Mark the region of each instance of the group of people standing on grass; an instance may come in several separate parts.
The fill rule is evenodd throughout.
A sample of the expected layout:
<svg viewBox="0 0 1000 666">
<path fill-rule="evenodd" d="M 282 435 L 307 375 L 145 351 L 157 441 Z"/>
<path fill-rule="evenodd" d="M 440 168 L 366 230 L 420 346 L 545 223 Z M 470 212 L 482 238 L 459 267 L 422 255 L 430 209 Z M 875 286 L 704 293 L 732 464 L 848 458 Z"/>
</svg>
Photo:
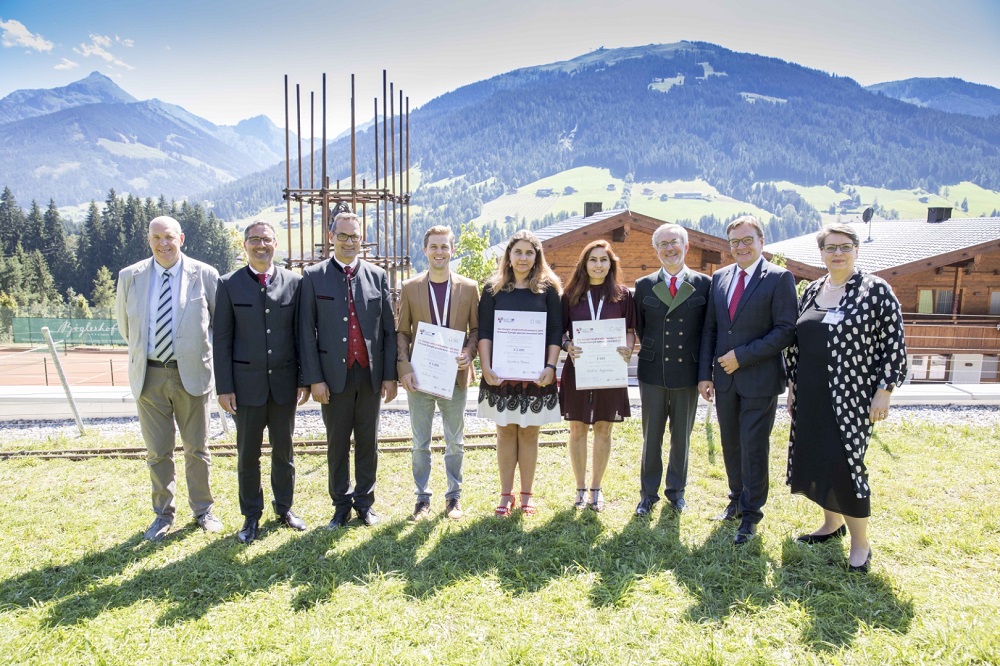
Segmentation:
<svg viewBox="0 0 1000 666">
<path fill-rule="evenodd" d="M 735 263 L 706 276 L 687 267 L 688 233 L 682 225 L 664 224 L 653 233 L 652 246 L 662 267 L 627 289 L 613 244 L 599 239 L 585 246 L 564 289 L 546 261 L 540 241 L 528 230 L 514 233 L 485 287 L 450 270 L 455 235 L 445 226 L 430 227 L 422 239 L 429 270 L 403 283 L 395 317 L 385 271 L 360 258 L 363 236 L 360 218 L 348 211 L 337 213 L 328 231 L 333 256 L 296 274 L 273 263 L 278 240 L 271 224 L 254 221 L 243 232 L 248 265 L 225 276 L 182 254 L 183 232 L 172 217 L 155 218 L 148 229 L 152 258 L 121 270 L 118 288 L 118 321 L 130 349 L 130 379 L 147 448 L 155 519 L 144 537 L 154 541 L 167 535 L 174 519 L 174 422 L 184 445 L 190 505 L 201 527 L 214 533 L 224 528 L 212 511 L 207 436 L 213 374 L 219 405 L 236 420 L 240 509 L 245 521 L 237 536 L 245 544 L 257 538 L 264 509 L 260 459 L 265 427 L 271 444 L 272 504 L 279 523 L 300 531 L 307 526 L 292 510 L 295 475 L 291 441 L 296 407 L 311 398 L 320 404 L 326 429 L 329 491 L 334 510 L 329 529 L 348 525 L 353 510 L 365 526 L 380 522 L 374 509 L 380 403 L 394 399 L 399 382 L 405 387 L 413 435 L 412 464 L 416 498 L 412 520 L 431 516 L 431 430 L 435 410 L 441 414 L 445 443 L 445 516 L 460 519 L 465 405 L 478 353 L 481 369 L 477 413 L 496 422 L 500 498 L 495 515 L 536 514 L 533 494 L 540 425 L 569 421 L 569 454 L 576 483 L 575 508 L 603 511 L 602 481 L 611 454 L 613 424 L 631 416 L 627 388 L 578 388 L 577 374 L 589 358 L 574 340 L 574 323 L 621 319 L 626 336 L 616 352 L 627 366 L 637 345 L 643 439 L 637 517 L 650 516 L 662 493 L 673 512 L 684 512 L 690 442 L 699 396 L 715 404 L 729 489 L 728 502 L 716 520 L 739 521 L 733 540 L 737 546 L 754 540 L 767 498 L 769 445 L 779 395 L 789 388 L 788 410 L 792 417 L 787 483 L 823 508 L 824 524 L 797 540 L 814 544 L 850 534 L 849 569 L 867 572 L 872 554 L 867 537 L 870 489 L 863 460 L 873 425 L 887 416 L 892 391 L 907 375 L 901 309 L 887 282 L 855 269 L 860 239 L 849 225 L 826 226 L 816 236 L 828 272 L 798 298 L 791 273 L 763 258 L 764 228 L 753 216 L 737 217 L 725 229 Z M 537 378 L 512 380 L 498 375 L 494 344 L 501 313 L 536 313 L 544 319 L 544 345 Z M 453 329 L 464 339 L 452 369 L 456 375 L 450 398 L 422 390 L 412 355 L 421 324 Z M 560 353 L 567 353 L 560 382 L 556 375 Z M 588 434 L 594 432 L 588 482 Z M 663 438 L 670 431 L 664 472 Z"/>
</svg>

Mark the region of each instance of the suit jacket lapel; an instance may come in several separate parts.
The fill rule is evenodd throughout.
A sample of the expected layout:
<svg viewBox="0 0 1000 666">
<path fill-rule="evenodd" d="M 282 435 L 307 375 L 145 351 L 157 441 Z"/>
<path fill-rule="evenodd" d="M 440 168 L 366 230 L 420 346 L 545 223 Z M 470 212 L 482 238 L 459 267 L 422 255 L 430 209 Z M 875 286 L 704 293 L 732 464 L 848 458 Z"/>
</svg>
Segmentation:
<svg viewBox="0 0 1000 666">
<path fill-rule="evenodd" d="M 416 283 L 416 303 L 414 304 L 415 318 L 415 322 L 424 321 L 432 324 L 436 324 L 431 312 L 429 302 L 429 293 L 430 289 L 429 282 L 429 277 L 426 273 L 418 279 Z"/>
<path fill-rule="evenodd" d="M 739 317 L 741 313 L 752 294 L 760 284 L 766 272 L 767 261 L 765 260 L 759 264 L 754 274 L 748 276 L 748 280 L 740 300 L 733 320 Z M 737 271 L 740 269 L 737 265 Z"/>
<path fill-rule="evenodd" d="M 670 295 L 669 289 L 665 281 L 658 279 L 653 285 L 652 290 L 654 294 L 665 304 L 669 307 L 673 305 L 674 297 Z"/>
<path fill-rule="evenodd" d="M 668 314 L 689 298 L 695 291 L 693 286 L 685 280 L 682 280 L 677 288 L 677 293 L 673 298 L 673 302 L 669 305 Z M 669 296 L 669 288 L 667 292 Z"/>
<path fill-rule="evenodd" d="M 150 259 L 146 269 L 136 273 L 134 281 L 135 285 L 134 290 L 135 294 L 140 298 L 138 303 L 141 321 L 143 322 L 142 340 L 146 341 L 149 324 L 150 288 L 150 282 L 155 273 L 154 260 Z"/>
</svg>

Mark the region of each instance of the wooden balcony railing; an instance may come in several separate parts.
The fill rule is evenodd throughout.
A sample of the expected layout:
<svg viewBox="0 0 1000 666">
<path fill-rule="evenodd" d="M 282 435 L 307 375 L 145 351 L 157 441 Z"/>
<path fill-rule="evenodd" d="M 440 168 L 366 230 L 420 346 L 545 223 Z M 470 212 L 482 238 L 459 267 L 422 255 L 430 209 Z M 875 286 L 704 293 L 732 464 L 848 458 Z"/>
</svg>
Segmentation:
<svg viewBox="0 0 1000 666">
<path fill-rule="evenodd" d="M 1000 354 L 1000 316 L 978 315 L 932 315 L 916 313 L 904 313 L 904 322 L 907 350 L 909 354 L 920 353 L 954 354 L 958 353 L 975 354 Z"/>
</svg>

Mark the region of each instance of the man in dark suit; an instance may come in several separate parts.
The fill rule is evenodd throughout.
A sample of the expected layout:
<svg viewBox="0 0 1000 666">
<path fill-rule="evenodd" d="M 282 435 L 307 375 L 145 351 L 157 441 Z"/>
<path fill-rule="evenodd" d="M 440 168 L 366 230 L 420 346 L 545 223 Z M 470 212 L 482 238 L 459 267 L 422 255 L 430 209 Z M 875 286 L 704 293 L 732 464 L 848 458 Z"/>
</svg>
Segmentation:
<svg viewBox="0 0 1000 666">
<path fill-rule="evenodd" d="M 767 498 L 768 484 L 769 437 L 773 426 L 778 396 L 785 389 L 786 379 L 782 350 L 793 341 L 797 316 L 797 300 L 794 280 L 791 273 L 763 259 L 763 226 L 753 216 L 743 216 L 731 221 L 726 230 L 735 264 L 716 271 L 713 276 L 701 347 L 698 389 L 708 402 L 715 398 L 725 465 L 730 489 L 728 506 L 717 519 L 728 520 L 742 519 L 734 539 L 736 545 L 744 544 L 753 539 Z"/>
<path fill-rule="evenodd" d="M 235 419 L 237 434 L 239 503 L 245 521 L 237 536 L 242 543 L 249 543 L 256 539 L 264 506 L 260 464 L 264 428 L 267 427 L 271 450 L 271 472 L 272 504 L 280 523 L 299 531 L 307 529 L 304 521 L 292 512 L 295 476 L 292 438 L 297 404 L 303 404 L 309 397 L 308 389 L 299 386 L 299 367 L 295 332 L 300 276 L 273 263 L 278 241 L 273 224 L 258 221 L 250 224 L 244 232 L 248 265 L 222 277 L 218 285 L 214 334 L 214 364 L 219 405 Z"/>
<path fill-rule="evenodd" d="M 159 216 L 150 221 L 147 235 L 153 258 L 143 260 L 120 270 L 117 287 L 116 316 L 120 332 L 128 344 L 130 388 L 135 399 L 152 485 L 152 504 L 156 517 L 144 534 L 144 539 L 156 541 L 165 537 L 174 521 L 176 484 L 174 460 L 175 433 L 179 430 L 185 453 L 185 467 L 189 504 L 199 525 L 208 532 L 219 533 L 224 527 L 213 512 L 214 501 L 210 488 L 211 459 L 208 444 L 210 396 L 213 387 L 212 350 L 212 333 L 218 277 L 217 269 L 182 254 L 184 234 L 177 220 L 168 216 Z"/>
<path fill-rule="evenodd" d="M 635 512 L 637 516 L 647 516 L 659 499 L 658 490 L 663 479 L 662 446 L 664 432 L 668 422 L 670 426 L 670 446 L 664 493 L 673 511 L 680 512 L 687 506 L 684 497 L 687 477 L 689 445 L 697 408 L 699 349 L 711 281 L 709 277 L 691 270 L 684 264 L 689 245 L 687 230 L 676 224 L 663 224 L 654 233 L 651 241 L 662 266 L 661 270 L 637 280 L 635 291 L 637 314 L 636 332 L 641 342 L 637 368 L 642 408 L 643 445 L 641 465 L 641 498 Z"/>
<path fill-rule="evenodd" d="M 394 315 L 385 271 L 359 258 L 362 245 L 362 229 L 359 217 L 346 211 L 337 215 L 331 224 L 330 239 L 334 253 L 331 258 L 305 269 L 302 279 L 299 312 L 299 335 L 303 384 L 310 386 L 313 399 L 320 403 L 327 432 L 329 491 L 335 510 L 329 529 L 346 526 L 352 506 L 365 525 L 376 525 L 380 519 L 372 508 L 377 466 L 377 430 L 381 398 L 390 402 L 397 394 L 396 337 Z M 355 485 L 351 485 L 349 459 L 352 432 L 355 440 Z"/>
</svg>

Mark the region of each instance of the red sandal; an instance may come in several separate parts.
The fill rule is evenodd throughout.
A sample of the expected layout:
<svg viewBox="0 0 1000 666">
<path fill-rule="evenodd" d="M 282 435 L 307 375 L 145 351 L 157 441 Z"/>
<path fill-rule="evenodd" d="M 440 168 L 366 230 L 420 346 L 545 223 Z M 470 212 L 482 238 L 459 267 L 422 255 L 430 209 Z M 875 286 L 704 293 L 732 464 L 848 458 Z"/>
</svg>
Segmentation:
<svg viewBox="0 0 1000 666">
<path fill-rule="evenodd" d="M 513 493 L 501 493 L 501 503 L 495 510 L 495 516 L 504 518 L 512 516 L 511 515 L 512 508 L 514 504 L 514 497 Z M 510 498 L 509 503 L 503 504 L 503 498 Z"/>
<path fill-rule="evenodd" d="M 525 503 L 524 497 L 527 496 L 528 498 L 532 497 L 532 493 L 528 492 L 520 491 L 521 499 L 521 512 L 526 516 L 532 516 L 536 515 L 537 511 L 536 507 L 533 505 L 529 505 Z"/>
</svg>

